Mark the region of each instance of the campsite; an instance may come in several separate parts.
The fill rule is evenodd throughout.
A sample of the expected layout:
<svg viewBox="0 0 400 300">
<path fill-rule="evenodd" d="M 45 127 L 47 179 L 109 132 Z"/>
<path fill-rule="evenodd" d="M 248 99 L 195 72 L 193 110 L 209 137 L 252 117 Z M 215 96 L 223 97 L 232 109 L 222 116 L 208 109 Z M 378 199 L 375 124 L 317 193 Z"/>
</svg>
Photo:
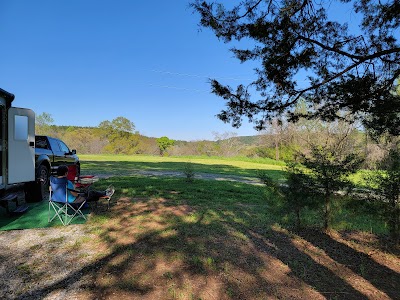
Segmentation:
<svg viewBox="0 0 400 300">
<path fill-rule="evenodd" d="M 3 262 L 1 272 L 10 279 L 2 284 L 0 295 L 3 299 L 113 299 L 304 299 L 312 297 L 318 299 L 399 299 L 399 253 L 393 250 L 384 238 L 384 224 L 372 215 L 359 215 L 346 210 L 336 214 L 332 232 L 326 234 L 318 230 L 318 219 L 311 212 L 307 219 L 308 228 L 296 232 L 285 215 L 278 215 L 266 206 L 266 192 L 262 185 L 246 183 L 254 177 L 255 168 L 263 168 L 279 179 L 283 175 L 277 166 L 272 165 L 231 160 L 155 157 L 103 156 L 81 155 L 82 173 L 95 173 L 104 177 L 96 183 L 100 189 L 112 183 L 117 189 L 110 210 L 100 207 L 98 212 L 90 212 L 87 223 L 64 226 L 57 224 L 49 227 L 7 231 L 0 231 L 0 237 Z M 194 164 L 195 180 L 188 183 L 183 171 L 188 162 Z M 196 179 L 207 172 L 215 176 L 205 179 Z M 42 217 L 47 221 L 47 202 Z"/>
<path fill-rule="evenodd" d="M 178 300 L 305 300 L 400 299 L 400 0 L 232 0 L 134 1 L 128 0 L 0 1 L 1 70 L 0 80 L 0 300 L 95 300 L 99 299 Z"/>
</svg>

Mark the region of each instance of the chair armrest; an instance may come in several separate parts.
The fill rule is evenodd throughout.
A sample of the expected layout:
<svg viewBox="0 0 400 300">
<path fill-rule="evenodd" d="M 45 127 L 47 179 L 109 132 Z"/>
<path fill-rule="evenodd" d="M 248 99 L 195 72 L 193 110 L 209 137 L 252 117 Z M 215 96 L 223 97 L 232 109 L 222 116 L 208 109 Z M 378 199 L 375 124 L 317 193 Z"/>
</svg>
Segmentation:
<svg viewBox="0 0 400 300">
<path fill-rule="evenodd" d="M 74 192 L 80 195 L 84 195 L 85 193 L 79 190 L 78 190 L 67 188 L 68 191 Z"/>
</svg>

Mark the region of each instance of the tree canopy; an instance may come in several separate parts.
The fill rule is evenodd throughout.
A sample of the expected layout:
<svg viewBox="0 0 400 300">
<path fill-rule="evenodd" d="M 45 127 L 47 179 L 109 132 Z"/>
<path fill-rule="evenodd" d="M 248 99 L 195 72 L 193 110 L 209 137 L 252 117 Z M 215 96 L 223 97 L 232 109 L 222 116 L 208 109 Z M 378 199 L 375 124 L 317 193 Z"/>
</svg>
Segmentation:
<svg viewBox="0 0 400 300">
<path fill-rule="evenodd" d="M 212 92 L 226 100 L 226 108 L 217 116 L 223 121 L 239 128 L 244 117 L 255 123 L 257 129 L 263 129 L 272 118 L 288 113 L 288 119 L 295 122 L 300 117 L 318 117 L 328 121 L 340 118 L 339 112 L 346 111 L 351 113 L 356 119 L 360 119 L 366 127 L 377 132 L 387 132 L 394 135 L 400 135 L 400 97 L 396 92 L 396 81 L 400 76 L 400 46 L 398 40 L 400 36 L 400 0 L 375 1 L 371 0 L 338 0 L 334 1 L 290 0 L 242 0 L 228 10 L 222 3 L 196 0 L 191 5 L 200 15 L 200 25 L 211 29 L 219 39 L 227 43 L 236 41 L 245 48 L 232 47 L 231 51 L 240 62 L 255 61 L 259 64 L 255 71 L 256 78 L 247 86 L 241 84 L 234 88 L 211 78 Z M 358 28 L 340 21 L 338 16 L 332 16 L 332 5 L 342 6 L 345 11 L 352 5 L 354 21 L 360 19 Z M 293 110 L 294 106 L 302 98 L 306 99 L 308 107 L 307 115 L 300 115 Z M 250 41 L 251 47 L 246 49 Z"/>
<path fill-rule="evenodd" d="M 110 153 L 121 154 L 130 154 L 135 151 L 139 143 L 138 134 L 134 134 L 135 126 L 133 122 L 128 119 L 121 116 L 116 118 L 111 121 L 106 120 L 101 122 L 98 127 L 103 137 L 108 140 L 108 144 L 105 146 L 105 150 Z"/>
<path fill-rule="evenodd" d="M 160 155 L 163 156 L 169 147 L 173 146 L 175 143 L 175 141 L 165 136 L 162 137 L 158 138 L 157 137 L 156 141 L 160 151 Z"/>
<path fill-rule="evenodd" d="M 42 134 L 44 135 L 49 133 L 51 126 L 54 122 L 54 120 L 51 115 L 51 114 L 44 112 L 43 113 L 35 117 L 35 126 L 36 134 Z"/>
</svg>

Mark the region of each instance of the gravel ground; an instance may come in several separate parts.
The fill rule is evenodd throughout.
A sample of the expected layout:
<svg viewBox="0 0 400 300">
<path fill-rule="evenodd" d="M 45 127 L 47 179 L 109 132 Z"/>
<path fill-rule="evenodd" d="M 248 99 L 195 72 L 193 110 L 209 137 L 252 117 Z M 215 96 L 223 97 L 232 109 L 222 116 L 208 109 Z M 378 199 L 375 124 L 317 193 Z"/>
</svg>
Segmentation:
<svg viewBox="0 0 400 300">
<path fill-rule="evenodd" d="M 0 268 L 0 299 L 73 299 L 75 293 L 79 292 L 82 286 L 88 283 L 89 278 L 82 277 L 77 281 L 44 297 L 42 295 L 44 286 L 51 286 L 63 281 L 77 271 L 82 269 L 86 265 L 94 261 L 98 256 L 96 247 L 91 246 L 94 244 L 87 242 L 95 240 L 95 235 L 89 233 L 84 231 L 86 227 L 79 225 L 71 225 L 66 227 L 4 231 L 0 232 L 0 254 L 2 262 Z"/>
</svg>

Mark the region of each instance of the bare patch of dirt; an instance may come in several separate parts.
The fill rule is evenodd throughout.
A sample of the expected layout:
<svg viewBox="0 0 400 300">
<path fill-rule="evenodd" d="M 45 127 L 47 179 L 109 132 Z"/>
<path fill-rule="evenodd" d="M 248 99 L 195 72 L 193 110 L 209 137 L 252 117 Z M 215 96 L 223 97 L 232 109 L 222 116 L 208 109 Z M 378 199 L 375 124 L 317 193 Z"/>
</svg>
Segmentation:
<svg viewBox="0 0 400 300">
<path fill-rule="evenodd" d="M 205 220 L 194 208 L 187 205 L 174 205 L 164 198 L 118 198 L 118 203 L 105 213 L 109 218 L 106 222 L 96 222 L 59 228 L 0 232 L 1 274 L 0 298 L 5 299 L 232 299 L 400 299 L 400 258 L 398 253 L 384 248 L 378 237 L 367 233 L 353 232 L 334 232 L 326 233 L 315 230 L 291 232 L 278 226 L 270 228 L 249 228 L 238 222 Z"/>
<path fill-rule="evenodd" d="M 198 179 L 212 180 L 225 181 L 235 181 L 249 184 L 258 185 L 263 185 L 258 178 L 241 176 L 228 175 L 224 174 L 200 173 L 195 173 L 195 178 Z M 183 172 L 175 171 L 166 171 L 144 170 L 132 170 L 129 175 L 137 175 L 153 177 L 167 176 L 170 177 L 187 177 Z M 98 177 L 101 178 L 107 178 L 112 177 L 112 175 L 106 174 L 99 174 Z"/>
</svg>

